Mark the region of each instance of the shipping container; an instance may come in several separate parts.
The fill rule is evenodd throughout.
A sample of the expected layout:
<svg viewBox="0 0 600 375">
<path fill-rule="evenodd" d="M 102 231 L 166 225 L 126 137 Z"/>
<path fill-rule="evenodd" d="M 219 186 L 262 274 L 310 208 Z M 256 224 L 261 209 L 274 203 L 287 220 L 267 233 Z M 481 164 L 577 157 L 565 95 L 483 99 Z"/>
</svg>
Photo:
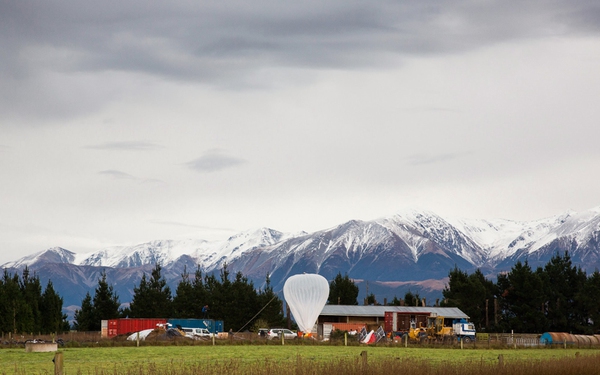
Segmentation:
<svg viewBox="0 0 600 375">
<path fill-rule="evenodd" d="M 169 319 L 168 323 L 175 327 L 179 326 L 183 328 L 204 328 L 208 329 L 210 333 L 217 333 L 223 331 L 223 321 L 218 320 L 206 319 L 193 319 Z"/>
<path fill-rule="evenodd" d="M 114 337 L 118 335 L 123 335 L 141 331 L 146 329 L 150 329 L 155 328 L 159 325 L 165 325 L 167 322 L 167 320 L 162 318 L 125 318 L 121 319 L 114 319 L 108 320 L 108 337 Z"/>
</svg>

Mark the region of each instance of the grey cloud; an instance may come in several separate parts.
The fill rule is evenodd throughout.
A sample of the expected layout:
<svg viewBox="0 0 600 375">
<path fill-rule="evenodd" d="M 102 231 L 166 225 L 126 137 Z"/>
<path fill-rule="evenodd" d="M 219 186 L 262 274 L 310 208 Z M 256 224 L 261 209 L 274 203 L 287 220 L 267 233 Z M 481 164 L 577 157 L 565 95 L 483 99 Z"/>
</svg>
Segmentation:
<svg viewBox="0 0 600 375">
<path fill-rule="evenodd" d="M 109 142 L 101 144 L 87 146 L 86 148 L 90 149 L 105 150 L 111 150 L 134 151 L 144 151 L 156 149 L 163 147 L 156 144 L 145 142 L 138 142 L 132 141 L 130 142 Z"/>
<path fill-rule="evenodd" d="M 246 162 L 246 160 L 223 154 L 222 150 L 210 150 L 200 157 L 185 164 L 192 169 L 202 173 L 214 172 L 233 167 L 240 165 Z"/>
<path fill-rule="evenodd" d="M 70 70 L 111 70 L 132 71 L 206 81 L 226 79 L 232 72 L 241 72 L 268 64 L 301 67 L 362 66 L 376 64 L 386 55 L 445 53 L 459 51 L 514 38 L 538 36 L 556 32 L 598 32 L 600 5 L 592 1 L 555 1 L 551 3 L 536 1 L 517 5 L 501 1 L 482 2 L 478 1 L 416 2 L 374 1 L 368 4 L 356 1 L 336 1 L 327 3 L 282 3 L 272 1 L 211 3 L 201 2 L 195 6 L 170 3 L 115 2 L 112 6 L 82 6 L 80 2 L 55 3 L 39 1 L 33 7 L 21 2 L 0 7 L 4 46 L 15 52 L 24 48 L 47 45 L 70 52 L 49 62 Z M 17 63 L 20 54 L 4 54 L 5 65 L 17 70 L 40 67 Z"/>
<path fill-rule="evenodd" d="M 438 154 L 415 154 L 410 156 L 406 159 L 408 165 L 413 166 L 418 166 L 428 164 L 432 164 L 436 163 L 449 161 L 460 157 L 465 155 L 467 153 L 442 153 Z"/>
<path fill-rule="evenodd" d="M 129 180 L 144 184 L 165 184 L 165 182 L 161 180 L 157 179 L 145 178 L 140 178 L 124 172 L 117 170 L 104 170 L 104 171 L 97 172 L 102 175 L 111 177 L 115 179 Z"/>
<path fill-rule="evenodd" d="M 115 170 L 106 170 L 98 172 L 99 174 L 115 178 L 116 179 L 125 179 L 136 180 L 137 178 L 127 173 L 121 171 Z"/>
<path fill-rule="evenodd" d="M 132 72 L 187 82 L 193 81 L 230 89 L 259 86 L 268 87 L 276 83 L 269 74 L 270 68 L 315 68 L 356 69 L 393 66 L 404 56 L 458 53 L 505 41 L 562 35 L 599 33 L 600 29 L 600 3 L 596 1 L 531 1 L 517 4 L 504 1 L 449 0 L 444 2 L 430 1 L 374 1 L 367 4 L 359 1 L 303 2 L 253 1 L 175 3 L 171 2 L 113 1 L 83 4 L 77 0 L 53 2 L 37 1 L 0 2 L 0 81 L 5 83 L 0 89 L 0 119 L 25 116 L 52 117 L 74 116 L 103 106 L 116 92 L 94 82 L 94 91 L 76 78 L 82 73 L 99 73 Z"/>
</svg>

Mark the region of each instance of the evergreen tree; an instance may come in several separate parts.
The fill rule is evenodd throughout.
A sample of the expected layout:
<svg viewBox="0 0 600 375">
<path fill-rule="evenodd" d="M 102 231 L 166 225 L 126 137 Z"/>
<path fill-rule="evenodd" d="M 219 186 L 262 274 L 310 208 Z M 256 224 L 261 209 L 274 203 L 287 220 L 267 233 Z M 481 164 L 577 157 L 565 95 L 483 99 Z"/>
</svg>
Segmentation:
<svg viewBox="0 0 600 375">
<path fill-rule="evenodd" d="M 413 294 L 410 290 L 405 293 L 404 300 L 405 306 L 420 306 L 421 304 L 421 298 L 418 293 L 414 294 Z"/>
<path fill-rule="evenodd" d="M 42 317 L 44 333 L 61 333 L 69 329 L 66 314 L 62 314 L 63 298 L 58 295 L 54 289 L 51 281 L 49 280 L 42 296 L 42 303 L 41 303 L 44 313 Z"/>
<path fill-rule="evenodd" d="M 480 331 L 489 321 L 489 301 L 493 301 L 497 289 L 494 283 L 486 279 L 482 272 L 478 269 L 473 274 L 469 275 L 455 267 L 449 274 L 449 282 L 443 291 L 444 300 L 441 306 L 454 306 L 459 308 L 469 316 L 471 320 Z"/>
<path fill-rule="evenodd" d="M 87 291 L 86 295 L 82 301 L 81 309 L 76 309 L 74 316 L 74 328 L 75 330 L 83 332 L 95 330 L 95 320 L 92 299 L 91 295 Z"/>
<path fill-rule="evenodd" d="M 5 268 L 2 281 L 3 289 L 2 298 L 5 302 L 0 307 L 0 311 L 2 316 L 1 321 L 3 325 L 2 328 L 2 332 L 13 332 L 11 333 L 23 332 L 21 329 L 20 318 L 22 315 L 23 307 L 24 303 L 20 286 L 20 280 L 17 274 L 13 275 L 9 274 Z"/>
<path fill-rule="evenodd" d="M 120 305 L 119 298 L 115 291 L 113 286 L 108 284 L 106 273 L 107 272 L 103 271 L 96 287 L 93 299 L 93 311 L 92 315 L 94 319 L 89 329 L 93 331 L 99 331 L 101 328 L 101 320 L 117 319 L 121 314 L 119 310 Z"/>
<path fill-rule="evenodd" d="M 594 334 L 600 331 L 600 298 L 597 297 L 600 296 L 600 272 L 597 270 L 587 278 L 583 288 L 577 297 L 580 302 L 580 304 L 582 311 L 582 315 L 587 318 L 586 324 L 579 328 L 584 334 Z"/>
<path fill-rule="evenodd" d="M 355 284 L 349 277 L 346 273 L 343 278 L 340 271 L 335 278 L 331 281 L 330 286 L 330 291 L 328 299 L 328 304 L 341 305 L 358 305 L 357 299 L 359 292 L 359 288 Z"/>
<path fill-rule="evenodd" d="M 226 294 L 229 298 L 224 307 L 225 311 L 222 313 L 227 316 L 226 328 L 231 328 L 237 331 L 249 327 L 250 321 L 260 310 L 257 293 L 252 282 L 240 272 L 237 272 L 233 281 L 229 285 Z"/>
<path fill-rule="evenodd" d="M 403 301 L 396 296 L 395 295 L 392 301 L 387 304 L 390 306 L 399 306 L 403 305 L 404 301 Z"/>
<path fill-rule="evenodd" d="M 526 260 L 523 264 L 519 260 L 507 274 L 499 274 L 497 284 L 499 289 L 502 293 L 499 299 L 502 319 L 500 325 L 503 330 L 508 331 L 512 330 L 523 333 L 536 333 L 546 331 L 546 320 L 542 310 L 543 308 L 544 297 L 541 292 L 543 284 L 539 274 L 533 271 Z"/>
<path fill-rule="evenodd" d="M 221 304 L 223 290 L 222 285 L 213 274 L 207 274 L 204 278 L 204 288 L 206 292 L 206 299 L 203 306 L 207 305 L 209 309 L 205 317 L 204 313 L 202 318 L 206 318 L 215 317 L 215 319 L 225 319 L 225 317 L 220 310 L 222 303 Z"/>
<path fill-rule="evenodd" d="M 283 301 L 275 294 L 271 285 L 270 277 L 267 273 L 265 285 L 265 288 L 258 293 L 258 306 L 263 309 L 258 318 L 260 320 L 264 321 L 269 327 L 283 327 L 285 323 L 285 318 L 283 312 Z"/>
<path fill-rule="evenodd" d="M 139 286 L 134 288 L 134 292 L 133 299 L 130 305 L 131 317 L 140 318 L 167 318 L 172 316 L 172 298 L 170 288 L 161 274 L 161 268 L 160 264 L 156 264 L 155 268 L 152 270 L 149 282 L 144 274 Z"/>
<path fill-rule="evenodd" d="M 549 324 L 549 330 L 563 332 L 570 332 L 578 327 L 583 327 L 586 323 L 586 317 L 582 316 L 582 311 L 576 298 L 583 288 L 586 281 L 586 275 L 581 269 L 573 266 L 568 252 L 565 252 L 563 256 L 556 254 L 539 273 L 543 281 L 543 289 L 546 305 L 546 314 Z"/>
<path fill-rule="evenodd" d="M 231 322 L 227 319 L 233 297 L 231 293 L 231 281 L 229 278 L 229 272 L 227 264 L 225 263 L 220 271 L 220 281 L 212 274 L 205 276 L 204 284 L 207 294 L 207 300 L 206 304 L 209 309 L 208 317 L 222 319 L 226 325 L 226 331 L 230 328 L 238 329 L 240 327 L 235 327 L 231 326 Z"/>
<path fill-rule="evenodd" d="M 177 286 L 175 296 L 173 299 L 173 317 L 178 318 L 201 318 L 198 315 L 199 310 L 196 310 L 197 306 L 195 299 L 195 291 L 193 286 L 189 279 L 189 275 L 186 267 L 181 275 L 182 279 Z"/>
<path fill-rule="evenodd" d="M 193 317 L 199 318 L 203 318 L 202 313 L 202 307 L 210 304 L 208 293 L 203 281 L 202 273 L 199 265 L 195 272 L 194 279 L 192 282 L 193 293 L 192 310 L 194 314 Z"/>
<path fill-rule="evenodd" d="M 38 276 L 30 276 L 28 267 L 25 267 L 22 273 L 23 277 L 22 277 L 20 286 L 22 298 L 22 307 L 18 319 L 20 322 L 18 326 L 20 332 L 39 333 L 42 331 L 42 314 L 40 310 L 40 305 L 42 294 L 42 288 Z"/>
</svg>

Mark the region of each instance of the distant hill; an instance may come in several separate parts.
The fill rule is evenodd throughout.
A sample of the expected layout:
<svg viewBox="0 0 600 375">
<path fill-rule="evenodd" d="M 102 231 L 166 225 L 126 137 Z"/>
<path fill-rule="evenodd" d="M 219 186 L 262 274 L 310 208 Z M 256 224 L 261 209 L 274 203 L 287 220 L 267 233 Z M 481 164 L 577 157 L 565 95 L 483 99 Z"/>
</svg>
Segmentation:
<svg viewBox="0 0 600 375">
<path fill-rule="evenodd" d="M 557 253 L 568 251 L 574 263 L 589 273 L 600 268 L 600 207 L 582 212 L 570 212 L 538 221 L 522 222 L 506 220 L 480 220 L 446 219 L 427 211 L 409 211 L 372 221 L 353 220 L 325 230 L 309 233 L 285 234 L 269 228 L 261 228 L 241 233 L 222 241 L 186 240 L 182 241 L 159 240 L 132 246 L 112 247 L 88 253 L 77 253 L 57 246 L 1 265 L 11 272 L 19 272 L 27 265 L 45 284 L 50 278 L 55 288 L 64 299 L 65 307 L 70 311 L 80 304 L 86 292 L 93 293 L 101 272 L 106 271 L 109 281 L 115 288 L 122 302 L 128 302 L 143 273 L 148 273 L 158 261 L 163 266 L 163 274 L 174 292 L 185 266 L 191 275 L 199 265 L 203 273 L 218 272 L 226 262 L 232 274 L 240 271 L 259 287 L 263 286 L 268 273 L 275 291 L 280 292 L 287 277 L 302 272 L 318 273 L 331 280 L 340 272 L 355 280 L 360 289 L 360 299 L 373 292 L 380 303 L 395 296 L 402 297 L 409 290 L 427 298 L 431 304 L 440 297 L 449 272 L 455 266 L 470 273 L 478 268 L 491 278 L 499 272 L 509 270 L 515 262 L 527 259 L 531 267 L 543 266 Z"/>
</svg>

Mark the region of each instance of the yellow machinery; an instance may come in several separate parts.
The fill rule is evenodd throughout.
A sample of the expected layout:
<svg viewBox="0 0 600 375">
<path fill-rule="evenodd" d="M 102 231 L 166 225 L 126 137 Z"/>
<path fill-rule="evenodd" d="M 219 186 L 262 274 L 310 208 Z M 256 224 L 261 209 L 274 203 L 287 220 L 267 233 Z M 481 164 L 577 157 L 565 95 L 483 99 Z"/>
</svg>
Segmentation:
<svg viewBox="0 0 600 375">
<path fill-rule="evenodd" d="M 408 334 L 409 339 L 415 341 L 420 341 L 427 338 L 427 336 L 428 338 L 427 329 L 421 326 L 417 327 L 416 328 L 416 324 L 413 320 L 413 322 L 411 322 L 410 327 Z"/>
<path fill-rule="evenodd" d="M 444 321 L 444 317 L 440 316 L 432 316 L 428 318 L 427 329 L 427 336 L 430 338 L 440 338 L 451 337 L 449 336 L 456 337 L 452 326 L 445 326 Z"/>
</svg>

